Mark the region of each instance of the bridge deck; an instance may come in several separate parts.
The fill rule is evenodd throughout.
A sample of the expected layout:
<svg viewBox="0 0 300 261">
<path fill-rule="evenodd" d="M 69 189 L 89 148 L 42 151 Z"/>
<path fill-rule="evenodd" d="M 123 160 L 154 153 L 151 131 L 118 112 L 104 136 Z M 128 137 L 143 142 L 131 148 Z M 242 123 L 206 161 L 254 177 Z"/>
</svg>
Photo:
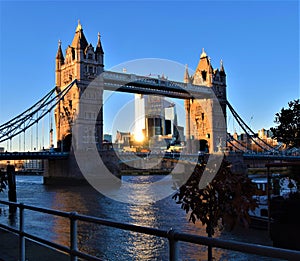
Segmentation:
<svg viewBox="0 0 300 261">
<path fill-rule="evenodd" d="M 16 160 L 35 159 L 67 159 L 69 155 L 69 153 L 67 152 L 52 152 L 46 151 L 44 152 L 8 152 L 0 153 L 0 160 Z"/>
</svg>

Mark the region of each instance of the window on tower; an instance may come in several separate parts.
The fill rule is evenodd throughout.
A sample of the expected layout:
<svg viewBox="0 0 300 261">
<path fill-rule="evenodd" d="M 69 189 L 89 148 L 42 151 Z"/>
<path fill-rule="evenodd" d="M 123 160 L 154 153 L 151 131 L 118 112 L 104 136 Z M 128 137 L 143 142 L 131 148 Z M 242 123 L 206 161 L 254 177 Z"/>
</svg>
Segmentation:
<svg viewBox="0 0 300 261">
<path fill-rule="evenodd" d="M 202 71 L 201 72 L 201 73 L 203 81 L 206 81 L 207 76 L 207 72 L 204 70 Z"/>
</svg>

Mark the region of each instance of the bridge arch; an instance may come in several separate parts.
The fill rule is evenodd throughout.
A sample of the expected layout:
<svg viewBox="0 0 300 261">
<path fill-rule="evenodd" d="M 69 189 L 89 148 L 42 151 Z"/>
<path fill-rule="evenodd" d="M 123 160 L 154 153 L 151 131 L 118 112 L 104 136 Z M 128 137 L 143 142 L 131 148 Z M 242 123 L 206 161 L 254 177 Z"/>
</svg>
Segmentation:
<svg viewBox="0 0 300 261">
<path fill-rule="evenodd" d="M 205 139 L 200 139 L 199 142 L 199 150 L 207 153 L 209 152 L 209 144 L 207 140 Z"/>
<path fill-rule="evenodd" d="M 67 152 L 69 152 L 71 148 L 72 142 L 72 135 L 73 134 L 69 133 L 65 135 L 62 141 L 62 151 Z"/>
</svg>

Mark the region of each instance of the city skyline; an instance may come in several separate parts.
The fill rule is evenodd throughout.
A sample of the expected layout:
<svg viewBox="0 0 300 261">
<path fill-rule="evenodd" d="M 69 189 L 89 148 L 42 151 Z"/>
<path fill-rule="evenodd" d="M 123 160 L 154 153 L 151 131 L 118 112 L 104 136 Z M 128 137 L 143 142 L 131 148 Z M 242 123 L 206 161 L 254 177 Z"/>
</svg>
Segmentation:
<svg viewBox="0 0 300 261">
<path fill-rule="evenodd" d="M 101 40 L 103 45 L 105 69 L 116 68 L 118 64 L 133 60 L 144 58 L 168 59 L 183 65 L 187 63 L 190 68 L 195 70 L 203 47 L 211 59 L 214 68 L 219 67 L 219 61 L 223 59 L 227 78 L 227 96 L 229 101 L 241 116 L 256 132 L 263 128 L 267 129 L 275 125 L 274 120 L 276 113 L 290 101 L 299 98 L 299 3 L 295 1 L 284 2 L 279 1 L 229 2 L 165 2 L 161 3 L 139 2 L 61 2 L 0 2 L 1 17 L 1 56 L 0 69 L 1 73 L 0 86 L 0 124 L 4 123 L 29 107 L 55 86 L 55 57 L 58 39 L 62 41 L 63 51 L 70 45 L 79 18 L 89 43 L 96 45 L 98 30 L 102 35 Z M 229 114 L 227 121 L 229 131 L 240 130 Z M 116 111 L 114 107 L 119 98 L 112 100 L 112 107 L 106 116 L 109 120 Z M 82 12 L 81 5 L 87 6 L 88 12 Z M 131 99 L 122 94 L 125 103 Z M 138 73 L 127 68 L 128 73 Z M 183 81 L 183 71 L 180 79 L 174 79 Z M 167 73 L 163 72 L 148 72 L 146 73 Z"/>
</svg>

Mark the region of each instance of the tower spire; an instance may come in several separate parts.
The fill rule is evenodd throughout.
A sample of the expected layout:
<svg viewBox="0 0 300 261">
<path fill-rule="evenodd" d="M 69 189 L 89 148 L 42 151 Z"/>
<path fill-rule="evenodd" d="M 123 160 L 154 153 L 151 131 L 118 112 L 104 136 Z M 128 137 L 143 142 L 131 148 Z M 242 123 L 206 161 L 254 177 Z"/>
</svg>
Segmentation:
<svg viewBox="0 0 300 261">
<path fill-rule="evenodd" d="M 98 33 L 98 39 L 96 48 L 95 53 L 98 54 L 104 54 L 101 42 L 101 36 L 99 32 Z"/>
<path fill-rule="evenodd" d="M 64 58 L 63 53 L 61 47 L 61 43 L 62 43 L 60 39 L 58 42 L 58 48 L 56 56 L 56 59 L 60 61 L 62 65 L 64 62 Z"/>
<path fill-rule="evenodd" d="M 74 48 L 76 48 L 84 50 L 88 45 L 88 43 L 83 32 L 82 26 L 80 22 L 80 20 L 78 20 L 78 24 L 76 28 L 75 34 L 71 45 Z"/>
<path fill-rule="evenodd" d="M 223 63 L 223 61 L 221 58 L 220 63 L 220 74 L 222 75 L 226 75 Z"/>
<path fill-rule="evenodd" d="M 76 30 L 77 33 L 79 31 L 82 30 L 82 27 L 80 23 L 80 19 L 78 19 L 78 24 Z"/>
<path fill-rule="evenodd" d="M 188 71 L 188 66 L 186 63 L 185 68 L 184 79 L 184 83 L 190 83 L 190 77 Z"/>
<path fill-rule="evenodd" d="M 220 71 L 226 71 L 224 69 L 223 60 L 221 58 L 220 63 Z"/>
<path fill-rule="evenodd" d="M 202 52 L 200 58 L 204 58 L 208 56 L 207 55 L 204 49 L 205 48 L 202 48 Z"/>
</svg>

